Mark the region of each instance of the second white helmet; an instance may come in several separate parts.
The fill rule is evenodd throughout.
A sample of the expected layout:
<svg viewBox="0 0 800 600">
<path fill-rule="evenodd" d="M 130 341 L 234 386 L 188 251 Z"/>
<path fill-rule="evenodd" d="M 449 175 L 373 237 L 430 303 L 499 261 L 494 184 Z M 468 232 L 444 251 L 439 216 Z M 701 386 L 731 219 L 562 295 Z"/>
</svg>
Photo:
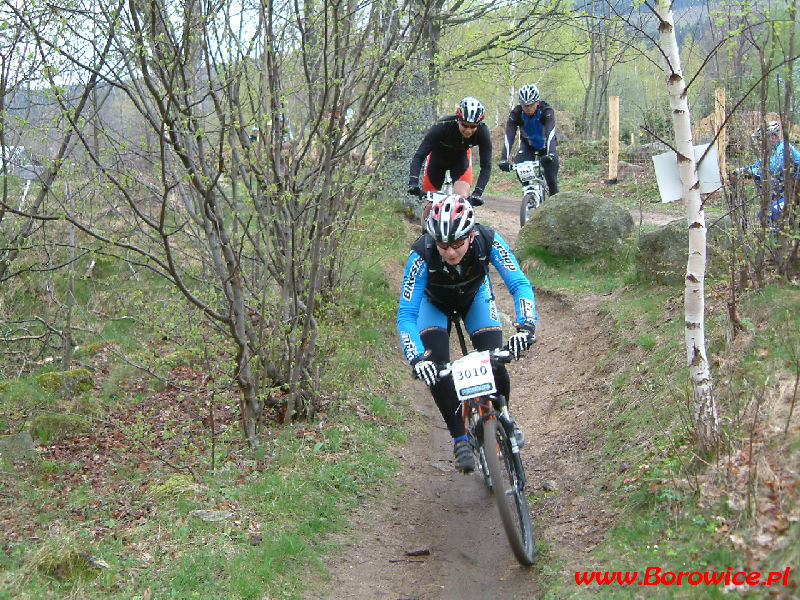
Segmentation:
<svg viewBox="0 0 800 600">
<path fill-rule="evenodd" d="M 534 84 L 528 84 L 522 86 L 519 90 L 518 95 L 521 105 L 525 106 L 533 104 L 541 99 L 538 87 Z"/>
</svg>

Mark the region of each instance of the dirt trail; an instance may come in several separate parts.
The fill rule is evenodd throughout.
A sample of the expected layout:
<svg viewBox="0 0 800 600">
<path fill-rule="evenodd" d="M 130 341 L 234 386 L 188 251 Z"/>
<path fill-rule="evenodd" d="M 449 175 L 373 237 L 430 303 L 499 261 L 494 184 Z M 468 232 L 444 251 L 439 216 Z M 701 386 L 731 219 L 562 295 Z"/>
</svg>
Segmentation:
<svg viewBox="0 0 800 600">
<path fill-rule="evenodd" d="M 518 566 L 505 537 L 496 509 L 479 473 L 463 475 L 452 467 L 452 442 L 427 390 L 421 383 L 408 381 L 415 389 L 415 409 L 425 416 L 398 453 L 403 463 L 397 496 L 373 501 L 353 515 L 352 528 L 355 537 L 329 565 L 334 580 L 323 584 L 325 590 L 311 593 L 308 598 L 471 600 L 492 597 L 526 600 L 541 597 L 537 567 L 528 569 Z M 543 540 L 552 552 L 547 562 L 561 561 L 564 582 L 575 569 L 586 568 L 589 556 L 615 518 L 607 510 L 595 453 L 586 438 L 596 416 L 606 410 L 611 374 L 597 370 L 595 361 L 606 352 L 609 326 L 601 307 L 608 298 L 593 296 L 571 303 L 559 295 L 537 290 L 536 297 L 539 322 L 537 343 L 526 359 L 509 365 L 512 384 L 511 410 L 528 438 L 522 452 L 531 492 L 539 499 L 531 504 L 536 540 Z M 516 199 L 490 198 L 478 212 L 479 220 L 493 226 L 513 246 L 519 227 Z M 512 301 L 501 281 L 495 287 L 500 308 L 505 314 L 514 315 Z M 398 286 L 402 273 L 393 274 Z"/>
</svg>

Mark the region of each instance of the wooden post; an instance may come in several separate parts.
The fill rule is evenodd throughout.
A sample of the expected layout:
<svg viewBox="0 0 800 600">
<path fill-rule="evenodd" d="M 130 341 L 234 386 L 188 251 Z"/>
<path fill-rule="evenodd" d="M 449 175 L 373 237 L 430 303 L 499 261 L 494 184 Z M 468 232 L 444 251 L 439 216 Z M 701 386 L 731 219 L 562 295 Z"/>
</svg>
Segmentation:
<svg viewBox="0 0 800 600">
<path fill-rule="evenodd" d="M 609 170 L 608 183 L 612 184 L 617 183 L 619 150 L 619 96 L 609 96 L 609 148 L 608 152 L 609 158 Z"/>
<path fill-rule="evenodd" d="M 727 184 L 726 161 L 726 149 L 727 145 L 726 130 L 723 124 L 726 118 L 726 97 L 724 88 L 718 88 L 715 93 L 715 129 L 714 134 L 718 133 L 717 140 L 718 163 L 721 179 L 723 185 Z"/>
</svg>

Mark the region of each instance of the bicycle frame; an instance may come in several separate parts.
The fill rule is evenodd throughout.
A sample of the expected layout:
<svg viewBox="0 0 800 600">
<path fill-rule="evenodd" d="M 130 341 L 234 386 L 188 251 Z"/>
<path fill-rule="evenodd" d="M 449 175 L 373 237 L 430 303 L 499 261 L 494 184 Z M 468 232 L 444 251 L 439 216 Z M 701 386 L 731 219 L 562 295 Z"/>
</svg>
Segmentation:
<svg viewBox="0 0 800 600">
<path fill-rule="evenodd" d="M 475 437 L 478 449 L 483 446 L 483 423 L 489 419 L 496 419 L 507 433 L 511 444 L 514 463 L 520 477 L 520 489 L 526 485 L 526 478 L 515 436 L 513 434 L 511 418 L 504 397 L 496 395 L 489 395 L 476 398 L 462 400 L 461 408 L 465 429 Z M 482 466 L 490 488 L 492 487 L 483 459 Z"/>
<path fill-rule="evenodd" d="M 514 430 L 514 423 L 510 416 L 505 397 L 498 393 L 494 376 L 494 364 L 509 362 L 512 357 L 507 347 L 488 351 L 469 353 L 461 323 L 461 315 L 455 312 L 450 315 L 449 323 L 456 327 L 463 356 L 441 368 L 437 374 L 438 378 L 452 376 L 457 396 L 461 399 L 459 406 L 472 449 L 477 456 L 487 486 L 494 497 L 504 529 L 514 555 L 523 566 L 531 566 L 534 561 L 534 540 L 527 499 L 525 492 L 526 478 Z"/>
<path fill-rule="evenodd" d="M 483 423 L 488 419 L 497 419 L 509 434 L 515 465 L 519 471 L 522 488 L 526 483 L 526 479 L 515 437 L 512 433 L 512 421 L 505 398 L 496 394 L 491 394 L 463 400 L 461 404 L 462 416 L 466 430 L 474 433 L 478 442 L 478 447 L 482 447 L 483 439 Z M 457 312 L 450 317 L 450 322 L 455 326 L 460 347 L 463 355 L 467 355 L 468 351 L 466 340 L 461 324 L 461 319 Z M 488 479 L 488 473 L 484 472 L 487 477 L 487 481 L 491 489 L 491 483 Z M 481 466 L 485 468 L 485 464 Z"/>
<path fill-rule="evenodd" d="M 427 202 L 434 203 L 453 193 L 453 182 L 449 170 L 445 173 L 445 178 L 441 190 L 435 191 L 428 191 L 423 193 L 423 199 Z"/>
</svg>

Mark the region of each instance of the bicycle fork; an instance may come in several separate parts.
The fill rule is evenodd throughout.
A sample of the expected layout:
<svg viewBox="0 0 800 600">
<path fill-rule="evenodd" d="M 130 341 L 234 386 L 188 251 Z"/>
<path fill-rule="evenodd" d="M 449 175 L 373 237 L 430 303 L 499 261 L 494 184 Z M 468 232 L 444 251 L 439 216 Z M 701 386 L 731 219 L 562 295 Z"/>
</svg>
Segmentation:
<svg viewBox="0 0 800 600">
<path fill-rule="evenodd" d="M 514 423 L 511 417 L 504 396 L 491 396 L 491 410 L 482 401 L 475 409 L 470 411 L 471 423 L 468 424 L 468 431 L 474 431 L 473 438 L 479 451 L 483 446 L 483 430 L 481 426 L 487 418 L 496 418 L 503 431 L 506 438 L 509 442 L 512 451 L 511 458 L 517 478 L 516 484 L 520 490 L 524 489 L 526 482 L 526 476 L 522 463 L 519 448 L 514 431 Z"/>
</svg>

